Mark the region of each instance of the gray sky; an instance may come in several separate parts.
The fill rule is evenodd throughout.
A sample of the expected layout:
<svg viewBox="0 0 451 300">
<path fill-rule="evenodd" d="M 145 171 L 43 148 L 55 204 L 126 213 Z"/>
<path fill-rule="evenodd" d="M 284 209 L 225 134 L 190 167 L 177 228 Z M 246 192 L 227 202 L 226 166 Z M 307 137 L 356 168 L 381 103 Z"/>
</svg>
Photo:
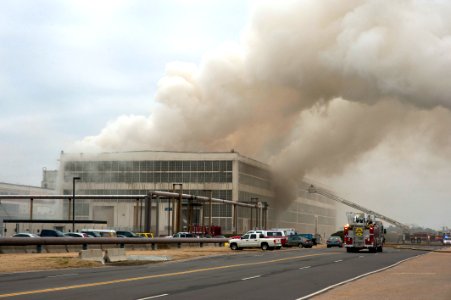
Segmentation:
<svg viewBox="0 0 451 300">
<path fill-rule="evenodd" d="M 158 80 L 164 75 L 165 64 L 174 61 L 199 62 L 202 54 L 229 40 L 238 40 L 249 15 L 249 6 L 246 1 L 82 1 L 26 1 L 6 0 L 0 2 L 0 182 L 40 185 L 42 167 L 56 168 L 59 152 L 75 141 L 98 132 L 110 121 L 121 115 L 149 114 Z"/>
<path fill-rule="evenodd" d="M 338 195 L 405 223 L 432 227 L 451 226 L 450 176 L 451 172 L 451 99 L 451 21 L 451 4 L 445 1 L 404 0 L 395 2 L 391 1 L 277 1 L 14 1 L 0 1 L 0 182 L 40 185 L 42 167 L 56 168 L 59 151 L 174 150 L 203 151 L 227 151 L 233 148 L 245 155 L 270 163 L 296 179 L 308 176 L 335 190 Z"/>
</svg>

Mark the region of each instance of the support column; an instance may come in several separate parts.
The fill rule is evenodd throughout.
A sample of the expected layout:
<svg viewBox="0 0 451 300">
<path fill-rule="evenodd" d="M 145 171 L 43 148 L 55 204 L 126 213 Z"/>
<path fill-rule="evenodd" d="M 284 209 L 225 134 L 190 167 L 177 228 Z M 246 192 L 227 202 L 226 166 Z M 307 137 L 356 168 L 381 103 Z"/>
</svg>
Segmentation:
<svg viewBox="0 0 451 300">
<path fill-rule="evenodd" d="M 136 231 L 139 226 L 139 199 L 140 198 L 136 199 L 134 211 L 133 226 L 134 229 L 132 230 Z"/>
<path fill-rule="evenodd" d="M 140 198 L 139 201 L 139 228 L 140 232 L 145 232 L 145 230 L 143 228 L 143 198 Z M 150 201 L 152 201 L 152 197 L 151 196 Z M 150 213 L 151 215 L 151 210 Z"/>
<path fill-rule="evenodd" d="M 72 212 L 72 198 L 68 198 L 69 201 L 68 214 L 67 220 L 71 220 Z"/>
<path fill-rule="evenodd" d="M 182 187 L 181 187 L 179 195 L 177 211 L 177 232 L 179 232 L 181 231 L 182 213 Z"/>
<path fill-rule="evenodd" d="M 175 218 L 176 202 L 175 198 L 171 198 L 172 205 L 172 209 L 171 213 L 172 219 L 171 224 L 172 222 L 171 229 L 171 234 L 177 233 L 175 232 L 174 232 L 176 227 L 175 225 L 176 221 Z"/>
<path fill-rule="evenodd" d="M 263 226 L 263 206 L 261 202 L 259 202 L 259 206 L 260 220 L 260 229 L 264 229 Z"/>
<path fill-rule="evenodd" d="M 175 222 L 176 222 L 175 217 L 175 211 L 176 203 L 175 198 L 171 198 L 172 206 L 172 234 L 176 233 L 174 231 L 175 227 L 176 229 Z M 175 193 L 175 188 L 176 184 L 173 184 L 173 193 Z"/>
<path fill-rule="evenodd" d="M 151 228 L 150 219 L 151 209 L 150 198 L 153 196 L 150 194 L 145 197 L 145 224 L 144 226 L 145 232 L 150 232 L 150 226 Z"/>
<path fill-rule="evenodd" d="M 172 235 L 171 230 L 171 204 L 172 200 L 169 198 L 168 197 L 167 202 L 167 234 L 168 236 Z"/>
<path fill-rule="evenodd" d="M 191 232 L 192 228 L 192 222 L 193 206 L 192 199 L 187 199 L 188 201 L 188 208 L 187 206 L 188 212 L 187 210 L 188 215 L 187 217 L 188 223 L 188 232 Z"/>
<path fill-rule="evenodd" d="M 253 230 L 253 207 L 250 207 L 250 230 Z"/>
<path fill-rule="evenodd" d="M 211 233 L 212 224 L 212 212 L 213 214 L 212 209 L 212 191 L 210 191 L 209 203 L 209 207 L 210 211 L 209 212 L 209 229 L 211 235 L 212 231 Z"/>
<path fill-rule="evenodd" d="M 30 198 L 30 220 L 33 220 L 33 203 L 34 199 L 32 198 Z"/>
<path fill-rule="evenodd" d="M 201 219 L 201 226 L 203 235 L 205 235 L 205 222 L 204 217 L 205 219 L 204 212 L 204 201 L 201 201 L 201 213 L 200 211 Z"/>
<path fill-rule="evenodd" d="M 264 225 L 266 230 L 268 227 L 268 205 L 265 201 L 265 223 Z"/>
<path fill-rule="evenodd" d="M 238 210 L 237 212 L 238 207 L 237 204 L 233 204 L 233 226 L 232 224 L 233 229 L 233 233 L 236 235 L 238 231 L 238 226 L 237 222 L 238 218 Z"/>
<path fill-rule="evenodd" d="M 159 236 L 159 232 L 160 214 L 160 205 L 161 203 L 160 196 L 157 197 L 156 212 L 156 220 L 155 233 L 154 237 L 158 237 Z"/>
</svg>

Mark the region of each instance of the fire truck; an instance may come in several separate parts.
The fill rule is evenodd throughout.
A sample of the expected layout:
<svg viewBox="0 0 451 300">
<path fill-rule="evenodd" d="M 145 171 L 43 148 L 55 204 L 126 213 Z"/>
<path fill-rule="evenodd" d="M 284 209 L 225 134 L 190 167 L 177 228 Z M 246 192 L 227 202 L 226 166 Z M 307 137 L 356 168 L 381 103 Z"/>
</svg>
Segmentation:
<svg viewBox="0 0 451 300">
<path fill-rule="evenodd" d="M 348 252 L 356 252 L 362 249 L 367 249 L 371 252 L 382 252 L 385 239 L 384 235 L 386 232 L 381 221 L 377 221 L 374 215 L 363 213 L 348 212 L 347 214 L 348 224 L 344 228 L 344 245 Z"/>
</svg>

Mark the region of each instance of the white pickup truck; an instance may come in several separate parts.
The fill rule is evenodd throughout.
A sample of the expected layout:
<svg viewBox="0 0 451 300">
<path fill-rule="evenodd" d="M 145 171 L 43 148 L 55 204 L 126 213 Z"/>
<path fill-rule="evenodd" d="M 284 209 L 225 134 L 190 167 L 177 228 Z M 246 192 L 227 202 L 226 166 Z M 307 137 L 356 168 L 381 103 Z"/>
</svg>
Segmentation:
<svg viewBox="0 0 451 300">
<path fill-rule="evenodd" d="M 280 249 L 282 246 L 280 238 L 276 238 L 272 237 L 270 238 L 265 237 L 262 233 L 247 233 L 239 238 L 234 238 L 229 240 L 229 245 L 232 250 L 241 250 L 244 248 L 261 248 L 262 250 L 275 249 Z"/>
</svg>

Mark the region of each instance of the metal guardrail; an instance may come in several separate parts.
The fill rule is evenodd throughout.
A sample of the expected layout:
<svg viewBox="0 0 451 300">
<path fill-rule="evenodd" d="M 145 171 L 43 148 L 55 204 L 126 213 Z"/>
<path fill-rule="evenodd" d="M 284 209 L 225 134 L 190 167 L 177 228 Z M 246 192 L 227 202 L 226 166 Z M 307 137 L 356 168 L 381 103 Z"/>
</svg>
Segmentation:
<svg viewBox="0 0 451 300">
<path fill-rule="evenodd" d="M 119 245 L 120 248 L 124 248 L 126 244 L 137 245 L 143 245 L 150 244 L 153 250 L 160 244 L 175 244 L 180 248 L 182 244 L 199 244 L 200 248 L 205 244 L 225 244 L 230 239 L 224 238 L 107 238 L 103 237 L 93 238 L 80 238 L 72 237 L 68 238 L 64 237 L 39 237 L 35 238 L 21 237 L 12 237 L 10 238 L 0 238 L 0 246 L 31 246 L 35 245 L 38 253 L 42 252 L 42 246 L 53 245 L 62 245 L 66 246 L 71 245 L 82 245 L 83 250 L 88 249 L 88 245 Z"/>
</svg>

